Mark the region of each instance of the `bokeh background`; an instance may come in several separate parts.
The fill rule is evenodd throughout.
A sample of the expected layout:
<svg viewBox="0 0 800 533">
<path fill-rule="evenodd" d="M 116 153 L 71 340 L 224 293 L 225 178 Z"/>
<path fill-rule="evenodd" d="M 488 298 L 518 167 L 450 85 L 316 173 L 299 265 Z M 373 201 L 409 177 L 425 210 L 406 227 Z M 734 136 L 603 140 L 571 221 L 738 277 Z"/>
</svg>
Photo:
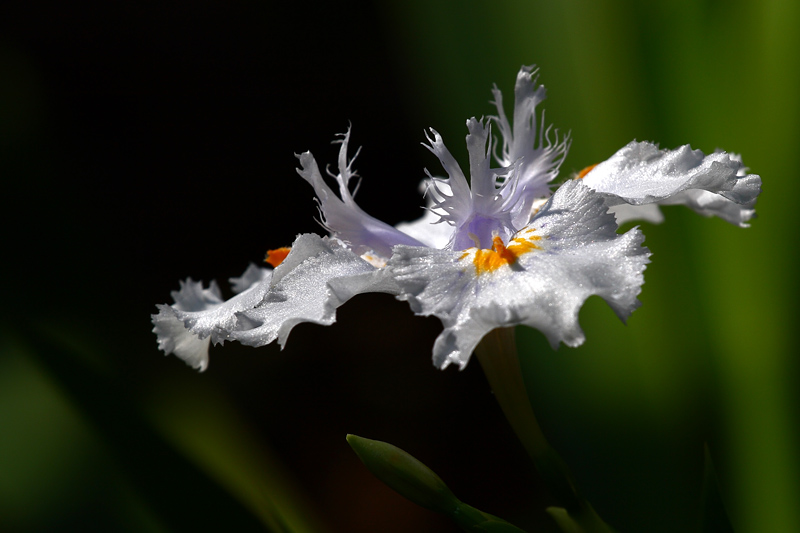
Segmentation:
<svg viewBox="0 0 800 533">
<path fill-rule="evenodd" d="M 299 325 L 284 348 L 213 347 L 209 371 L 200 374 L 158 351 L 148 318 L 185 277 L 222 283 L 301 232 L 321 232 L 311 189 L 295 173 L 295 153 L 311 149 L 320 161 L 335 162 L 334 135 L 353 125 L 353 144 L 363 148 L 356 165 L 364 179 L 357 197 L 364 210 L 393 224 L 420 216 L 418 182 L 439 164 L 421 145 L 424 127 L 435 127 L 464 164 L 465 119 L 489 113 L 492 82 L 510 95 L 519 65 L 536 63 L 548 88 L 547 121 L 572 136 L 573 146 L 562 168 L 565 175 L 606 158 L 632 139 L 738 152 L 765 184 L 751 229 L 740 229 L 675 207 L 666 209 L 667 223 L 643 226 L 653 256 L 641 297 L 643 305 L 624 327 L 602 301 L 590 299 L 580 317 L 589 341 L 581 348 L 552 351 L 537 331 L 518 334 L 528 388 L 543 427 L 599 513 L 620 531 L 688 531 L 699 522 L 704 442 L 714 458 L 722 497 L 736 532 L 795 532 L 800 526 L 797 322 L 798 223 L 796 161 L 800 121 L 800 4 L 791 0 L 561 1 L 329 3 L 166 1 L 156 2 L 4 2 L 0 8 L 0 178 L 2 182 L 3 303 L 0 342 L 0 531 L 15 531 L 456 531 L 446 519 L 408 503 L 372 478 L 343 440 L 347 432 L 391 442 L 412 453 L 439 473 L 462 500 L 532 531 L 555 531 L 543 509 L 553 503 L 501 415 L 478 365 L 440 372 L 429 361 L 439 321 L 413 317 L 404 304 L 384 295 L 361 295 L 340 309 L 336 326 Z"/>
</svg>

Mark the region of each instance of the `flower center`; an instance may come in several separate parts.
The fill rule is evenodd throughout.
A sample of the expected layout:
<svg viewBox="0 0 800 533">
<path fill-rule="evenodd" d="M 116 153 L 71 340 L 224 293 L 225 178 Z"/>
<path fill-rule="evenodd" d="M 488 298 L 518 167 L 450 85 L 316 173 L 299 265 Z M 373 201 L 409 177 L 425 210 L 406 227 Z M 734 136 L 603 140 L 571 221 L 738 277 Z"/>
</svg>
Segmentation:
<svg viewBox="0 0 800 533">
<path fill-rule="evenodd" d="M 472 247 L 485 248 L 492 246 L 495 241 L 493 239 L 497 234 L 503 238 L 508 239 L 512 237 L 516 231 L 511 224 L 510 217 L 487 216 L 480 214 L 474 214 L 466 223 L 461 225 L 456 231 L 453 242 L 453 250 L 465 250 Z"/>
<path fill-rule="evenodd" d="M 507 247 L 499 236 L 494 236 L 492 240 L 492 249 L 476 249 L 473 261 L 477 274 L 494 271 L 504 265 L 513 265 L 521 255 L 540 248 L 533 242 L 540 240 L 542 237 L 532 234 L 533 229 L 525 231 L 525 235 L 517 237 L 511 240 Z M 468 252 L 461 256 L 463 258 L 468 257 Z"/>
</svg>

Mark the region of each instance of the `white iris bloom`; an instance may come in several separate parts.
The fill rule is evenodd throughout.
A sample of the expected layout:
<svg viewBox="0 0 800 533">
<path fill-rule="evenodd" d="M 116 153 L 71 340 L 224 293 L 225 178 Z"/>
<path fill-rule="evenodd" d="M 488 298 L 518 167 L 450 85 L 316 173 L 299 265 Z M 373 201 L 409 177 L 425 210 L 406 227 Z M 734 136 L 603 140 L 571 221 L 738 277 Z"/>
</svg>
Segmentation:
<svg viewBox="0 0 800 533">
<path fill-rule="evenodd" d="M 439 159 L 448 177 L 430 177 L 424 184 L 429 209 L 419 221 L 392 226 L 367 214 L 355 203 L 350 183 L 355 174 L 348 153 L 349 131 L 342 136 L 336 176 L 338 195 L 329 187 L 311 153 L 300 154 L 298 173 L 315 189 L 324 226 L 332 236 L 299 235 L 285 259 L 270 260 L 276 269 L 250 267 L 241 278 L 232 279 L 235 296 L 224 302 L 214 282 L 208 289 L 188 279 L 174 295 L 174 305 L 161 305 L 153 320 L 160 347 L 202 370 L 208 365 L 208 344 L 234 340 L 253 346 L 285 342 L 291 329 L 301 321 L 327 325 L 335 321 L 335 309 L 354 295 L 366 292 L 386 292 L 408 302 L 416 314 L 437 316 L 445 325 L 433 348 L 434 364 L 442 369 L 453 362 L 463 368 L 480 340 L 494 328 L 525 324 L 542 331 L 555 349 L 560 342 L 576 347 L 585 339 L 577 320 L 580 308 L 590 295 L 600 295 L 623 321 L 641 304 L 637 300 L 649 254 L 639 227 L 618 235 L 617 224 L 632 219 L 662 221 L 658 205 L 683 204 L 706 216 L 715 215 L 743 227 L 752 216 L 762 180 L 747 173 L 739 157 L 719 151 L 707 156 L 686 146 L 670 151 L 645 142 L 631 142 L 606 161 L 586 169 L 551 193 L 551 185 L 568 150 L 569 140 L 548 128 L 535 111 L 546 95 L 532 67 L 523 67 L 517 75 L 512 121 L 505 115 L 500 90 L 493 90 L 497 115 L 486 120 L 468 119 L 469 181 L 437 132 L 431 129 L 426 147 Z M 492 137 L 492 125 L 499 131 L 501 143 Z"/>
</svg>

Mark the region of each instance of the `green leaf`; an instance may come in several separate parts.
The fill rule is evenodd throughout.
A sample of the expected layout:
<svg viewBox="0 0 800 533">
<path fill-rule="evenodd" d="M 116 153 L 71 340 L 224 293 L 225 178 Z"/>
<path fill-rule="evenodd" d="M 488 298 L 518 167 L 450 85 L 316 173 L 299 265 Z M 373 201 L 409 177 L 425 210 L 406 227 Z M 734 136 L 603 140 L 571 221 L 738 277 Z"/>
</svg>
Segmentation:
<svg viewBox="0 0 800 533">
<path fill-rule="evenodd" d="M 522 533 L 523 530 L 493 515 L 481 511 L 463 503 L 459 503 L 457 509 L 450 516 L 463 530 L 473 532 L 506 533 Z"/>
<path fill-rule="evenodd" d="M 545 510 L 555 521 L 563 533 L 614 533 L 613 529 L 600 519 L 590 506 L 577 513 L 571 514 L 565 509 L 561 507 L 550 507 Z"/>
<path fill-rule="evenodd" d="M 95 357 L 82 348 L 72 348 L 73 342 L 59 339 L 39 331 L 25 331 L 24 340 L 19 341 L 20 349 L 36 359 L 56 381 L 58 385 L 81 413 L 101 435 L 124 476 L 147 507 L 168 530 L 175 532 L 218 531 L 257 532 L 272 531 L 282 533 L 292 531 L 279 514 L 269 512 L 257 516 L 207 473 L 168 442 L 142 415 L 137 405 L 132 402 L 128 383 L 95 364 L 91 360 L 114 360 L 111 356 Z"/>
<path fill-rule="evenodd" d="M 551 515 L 563 533 L 584 533 L 587 531 L 573 519 L 564 508 L 558 507 L 550 507 L 545 510 L 546 512 Z"/>
</svg>

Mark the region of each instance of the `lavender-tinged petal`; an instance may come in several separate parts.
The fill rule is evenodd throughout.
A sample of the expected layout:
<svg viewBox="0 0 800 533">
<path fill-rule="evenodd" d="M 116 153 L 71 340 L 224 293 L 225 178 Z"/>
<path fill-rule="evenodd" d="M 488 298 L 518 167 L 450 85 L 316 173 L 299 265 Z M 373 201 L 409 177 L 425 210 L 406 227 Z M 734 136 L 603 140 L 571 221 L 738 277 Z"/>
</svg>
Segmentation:
<svg viewBox="0 0 800 533">
<path fill-rule="evenodd" d="M 306 152 L 297 156 L 300 162 L 298 174 L 311 184 L 318 198 L 325 226 L 336 237 L 349 244 L 356 252 L 361 253 L 371 250 L 387 258 L 391 255 L 391 247 L 398 244 L 413 245 L 420 245 L 421 243 L 399 231 L 393 227 L 367 214 L 356 203 L 349 189 L 349 181 L 354 175 L 351 168 L 352 160 L 348 162 L 346 158 L 349 135 L 349 130 L 342 142 L 339 158 L 339 174 L 335 177 L 339 185 L 341 198 L 327 185 L 311 152 Z"/>
<path fill-rule="evenodd" d="M 537 131 L 536 108 L 546 97 L 546 88 L 542 85 L 536 86 L 538 79 L 538 69 L 534 66 L 523 66 L 518 73 L 515 85 L 515 97 L 513 119 L 513 138 L 509 148 L 509 160 L 512 161 L 528 155 L 535 145 Z"/>
<path fill-rule="evenodd" d="M 527 222 L 526 216 L 532 203 L 538 198 L 549 196 L 550 192 L 549 184 L 557 175 L 570 144 L 568 137 L 564 137 L 559 140 L 557 130 L 553 141 L 550 137 L 551 129 L 545 125 L 543 112 L 540 120 L 536 117 L 536 108 L 546 97 L 546 91 L 543 85 L 537 86 L 538 77 L 536 68 L 532 66 L 523 66 L 518 73 L 515 88 L 515 98 L 513 118 L 513 125 L 510 124 L 503 108 L 502 94 L 495 86 L 493 90 L 494 102 L 498 112 L 497 116 L 490 117 L 499 128 L 503 139 L 501 152 L 497 157 L 498 162 L 502 168 L 516 167 L 515 171 L 516 187 L 502 192 L 503 196 L 513 195 L 519 207 L 515 211 L 514 224 L 518 227 L 524 226 Z"/>
<path fill-rule="evenodd" d="M 494 174 L 490 170 L 490 149 L 487 145 L 490 137 L 490 127 L 485 126 L 483 122 L 473 117 L 466 121 L 469 133 L 466 138 L 469 157 L 471 184 L 470 182 L 473 209 L 480 211 L 486 211 L 495 210 L 491 205 L 498 200 Z"/>
<path fill-rule="evenodd" d="M 438 194 L 434 198 L 436 210 L 443 214 L 440 217 L 456 227 L 469 217 L 472 210 L 472 196 L 470 187 L 460 167 L 446 147 L 439 133 L 431 128 L 430 131 L 433 136 L 426 136 L 430 144 L 422 144 L 427 148 L 437 157 L 448 175 L 448 179 L 432 178 L 432 186 Z"/>
</svg>

